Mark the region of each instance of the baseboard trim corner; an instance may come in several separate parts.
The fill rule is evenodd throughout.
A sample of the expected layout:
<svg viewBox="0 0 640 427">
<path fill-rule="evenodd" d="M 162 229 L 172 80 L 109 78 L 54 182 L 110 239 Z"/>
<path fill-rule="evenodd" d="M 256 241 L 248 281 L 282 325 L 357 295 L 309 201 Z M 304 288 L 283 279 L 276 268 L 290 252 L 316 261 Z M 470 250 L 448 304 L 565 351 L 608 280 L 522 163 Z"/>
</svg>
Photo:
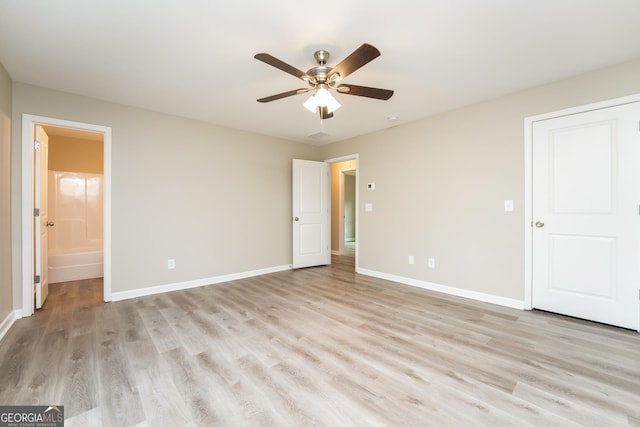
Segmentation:
<svg viewBox="0 0 640 427">
<path fill-rule="evenodd" d="M 493 304 L 521 310 L 525 310 L 525 303 L 524 301 L 473 291 L 453 287 L 396 275 L 389 274 L 366 269 L 358 268 L 357 273 L 369 276 L 392 281 L 407 285 L 438 292 L 445 294 Z"/>
<path fill-rule="evenodd" d="M 290 265 L 278 266 L 250 271 L 206 278 L 189 281 L 160 285 L 142 288 L 128 291 L 112 292 L 111 297 L 111 301 L 118 301 L 175 291 L 216 284 L 268 274 L 292 269 Z"/>
<path fill-rule="evenodd" d="M 5 318 L 0 324 L 0 340 L 4 339 L 3 338 L 9 330 L 14 323 L 19 317 L 16 316 L 16 311 L 10 311 Z"/>
</svg>

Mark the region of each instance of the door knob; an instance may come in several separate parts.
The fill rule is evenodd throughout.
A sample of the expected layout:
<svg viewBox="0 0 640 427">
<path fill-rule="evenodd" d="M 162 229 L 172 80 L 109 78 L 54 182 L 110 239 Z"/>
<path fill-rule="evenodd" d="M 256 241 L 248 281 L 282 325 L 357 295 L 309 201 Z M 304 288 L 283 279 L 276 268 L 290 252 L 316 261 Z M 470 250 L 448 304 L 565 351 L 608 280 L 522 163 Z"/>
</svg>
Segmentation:
<svg viewBox="0 0 640 427">
<path fill-rule="evenodd" d="M 299 217 L 294 217 L 294 221 L 299 221 Z"/>
<path fill-rule="evenodd" d="M 47 227 L 52 227 L 56 224 L 52 221 L 48 221 L 46 224 Z"/>
<path fill-rule="evenodd" d="M 537 221 L 535 224 L 536 227 L 539 228 L 545 227 L 544 226 L 544 222 L 540 221 Z"/>
</svg>

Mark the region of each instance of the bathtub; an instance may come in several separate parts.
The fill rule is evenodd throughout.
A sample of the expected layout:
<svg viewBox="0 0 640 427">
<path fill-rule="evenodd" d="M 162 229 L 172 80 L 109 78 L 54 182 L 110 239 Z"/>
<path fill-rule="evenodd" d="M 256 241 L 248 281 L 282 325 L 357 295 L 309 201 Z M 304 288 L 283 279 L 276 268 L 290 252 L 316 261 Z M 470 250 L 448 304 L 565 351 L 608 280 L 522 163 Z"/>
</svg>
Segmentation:
<svg viewBox="0 0 640 427">
<path fill-rule="evenodd" d="M 96 248 L 89 248 L 82 251 L 58 250 L 48 255 L 48 275 L 49 283 L 55 283 L 103 277 L 103 252 L 101 247 Z"/>
</svg>

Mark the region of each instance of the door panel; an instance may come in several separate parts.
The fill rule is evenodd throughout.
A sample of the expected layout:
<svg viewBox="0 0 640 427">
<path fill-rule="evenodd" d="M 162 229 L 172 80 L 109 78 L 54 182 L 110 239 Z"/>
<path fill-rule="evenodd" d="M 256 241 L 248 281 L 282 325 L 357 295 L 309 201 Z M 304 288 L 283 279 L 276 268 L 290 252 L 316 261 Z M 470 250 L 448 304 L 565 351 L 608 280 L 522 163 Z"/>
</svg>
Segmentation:
<svg viewBox="0 0 640 427">
<path fill-rule="evenodd" d="M 292 262 L 293 268 L 298 268 L 330 264 L 330 254 L 328 244 L 328 217 L 329 213 L 328 206 L 328 168 L 327 163 L 293 159 L 292 227 L 293 243 L 293 258 Z"/>
<path fill-rule="evenodd" d="M 36 309 L 40 309 L 43 305 L 48 295 L 48 229 L 49 225 L 48 210 L 48 136 L 41 126 L 36 126 L 36 136 L 35 163 L 34 173 L 35 194 L 34 207 L 40 211 L 39 217 L 34 217 L 34 234 L 35 238 L 34 257 L 34 267 L 35 275 L 40 277 L 40 281 L 35 284 L 35 305 Z"/>
<path fill-rule="evenodd" d="M 637 330 L 640 323 L 638 292 L 640 285 L 640 133 L 638 127 L 640 116 L 640 103 L 625 105 L 535 122 L 533 128 L 533 307 L 537 308 Z"/>
</svg>

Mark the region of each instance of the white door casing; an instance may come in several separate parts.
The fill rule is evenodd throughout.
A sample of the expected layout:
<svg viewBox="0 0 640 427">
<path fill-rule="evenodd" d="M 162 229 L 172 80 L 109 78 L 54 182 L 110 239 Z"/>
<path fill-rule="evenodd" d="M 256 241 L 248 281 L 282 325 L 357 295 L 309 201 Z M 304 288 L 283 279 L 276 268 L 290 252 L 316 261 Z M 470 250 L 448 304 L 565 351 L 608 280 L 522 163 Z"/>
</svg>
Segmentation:
<svg viewBox="0 0 640 427">
<path fill-rule="evenodd" d="M 22 160 L 21 183 L 22 199 L 21 208 L 22 230 L 20 266 L 21 273 L 22 309 L 16 311 L 18 317 L 24 317 L 31 316 L 34 312 L 35 303 L 34 292 L 34 276 L 35 272 L 34 251 L 35 238 L 33 222 L 34 196 L 35 185 L 34 181 L 35 171 L 35 159 L 33 146 L 36 125 L 40 124 L 95 132 L 103 134 L 104 153 L 103 164 L 104 168 L 103 207 L 103 267 L 104 271 L 103 284 L 103 297 L 105 301 L 111 301 L 112 297 L 111 286 L 111 160 L 112 132 L 110 127 L 103 126 L 28 114 L 22 114 Z"/>
<path fill-rule="evenodd" d="M 532 307 L 636 330 L 640 327 L 639 297 L 640 276 L 640 104 L 638 102 L 533 122 L 532 237 Z"/>
<path fill-rule="evenodd" d="M 48 136 L 44 129 L 40 126 L 36 126 L 36 137 L 34 143 L 34 153 L 35 159 L 34 174 L 34 202 L 35 208 L 38 212 L 38 215 L 34 215 L 34 265 L 35 275 L 39 280 L 34 280 L 35 284 L 35 309 L 41 309 L 48 295 L 48 230 L 49 226 L 48 211 Z"/>
<path fill-rule="evenodd" d="M 328 180 L 328 163 L 294 159 L 293 163 L 292 196 L 292 225 L 293 247 L 292 268 L 300 268 L 331 264 L 328 236 L 329 230 Z"/>
</svg>

